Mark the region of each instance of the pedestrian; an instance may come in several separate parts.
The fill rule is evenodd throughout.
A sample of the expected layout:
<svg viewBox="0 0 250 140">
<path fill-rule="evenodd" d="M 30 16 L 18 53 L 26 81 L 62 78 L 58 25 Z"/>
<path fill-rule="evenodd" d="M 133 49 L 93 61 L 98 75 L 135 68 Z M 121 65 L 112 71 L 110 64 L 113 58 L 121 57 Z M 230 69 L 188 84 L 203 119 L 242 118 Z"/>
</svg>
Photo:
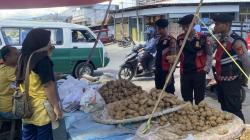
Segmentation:
<svg viewBox="0 0 250 140">
<path fill-rule="evenodd" d="M 156 44 L 156 59 L 155 64 L 156 68 L 155 75 L 155 85 L 157 89 L 163 89 L 166 79 L 170 71 L 171 67 L 174 62 L 174 57 L 176 54 L 176 39 L 169 34 L 167 30 L 168 24 L 168 20 L 164 19 L 160 19 L 155 22 L 157 33 L 160 37 L 158 42 Z M 174 76 L 173 73 L 171 79 L 169 82 L 165 90 L 168 93 L 174 94 L 175 90 L 174 83 Z"/>
<path fill-rule="evenodd" d="M 0 65 L 0 101 L 0 118 L 9 119 L 18 119 L 12 112 L 12 106 L 13 106 L 12 102 L 13 98 L 12 98 L 15 92 L 15 82 L 16 78 L 15 74 L 18 56 L 18 52 L 16 48 L 14 47 L 8 46 L 4 46 L 1 50 L 1 54 L 3 62 L 4 63 Z"/>
<path fill-rule="evenodd" d="M 34 54 L 31 59 L 30 66 L 31 71 L 29 77 L 29 102 L 31 106 L 33 113 L 31 117 L 27 119 L 23 119 L 23 131 L 22 140 L 53 140 L 52 131 L 51 118 L 50 118 L 46 109 L 45 108 L 44 103 L 48 100 L 52 107 L 55 115 L 56 116 L 55 120 L 62 118 L 62 112 L 60 108 L 59 103 L 58 97 L 56 91 L 55 81 L 53 69 L 53 64 L 50 58 L 51 53 L 54 47 L 50 44 L 50 38 L 51 32 L 43 29 L 34 29 L 29 32 L 22 45 L 21 51 L 21 55 L 19 59 L 18 67 L 17 72 L 17 86 L 24 86 L 25 76 L 25 71 L 27 67 L 27 63 L 32 54 Z"/>
<path fill-rule="evenodd" d="M 219 44 L 216 44 L 216 52 L 215 56 L 216 62 L 215 68 L 216 72 L 216 79 L 218 83 L 218 99 L 221 105 L 221 109 L 232 113 L 236 115 L 244 121 L 244 117 L 242 111 L 241 96 L 242 76 L 244 76 L 240 70 L 223 49 Z M 250 69 L 250 61 L 247 52 L 247 46 L 245 40 L 235 33 L 232 32 L 231 28 L 233 17 L 228 14 L 224 14 L 216 14 L 213 18 L 215 24 L 214 33 L 220 34 L 219 40 L 229 53 L 234 59 L 245 71 L 248 76 Z"/>
<path fill-rule="evenodd" d="M 212 48 L 210 43 L 210 39 L 207 35 L 200 33 L 196 32 L 193 26 L 189 35 L 180 58 L 180 73 L 181 91 L 182 97 L 184 101 L 188 101 L 192 103 L 193 105 L 193 99 L 196 105 L 200 103 L 204 99 L 205 95 L 206 81 L 206 73 L 209 73 L 212 63 Z M 177 45 L 179 49 L 181 47 L 185 36 L 194 17 L 195 16 L 191 14 L 183 17 L 178 21 L 184 32 L 177 37 Z"/>
</svg>

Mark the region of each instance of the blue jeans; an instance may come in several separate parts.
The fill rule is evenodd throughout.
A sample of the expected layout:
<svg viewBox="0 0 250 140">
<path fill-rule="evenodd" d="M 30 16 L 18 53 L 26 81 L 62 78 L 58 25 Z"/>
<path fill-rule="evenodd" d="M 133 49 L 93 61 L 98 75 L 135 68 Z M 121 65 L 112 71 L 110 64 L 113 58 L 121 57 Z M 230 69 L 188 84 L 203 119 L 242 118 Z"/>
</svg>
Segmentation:
<svg viewBox="0 0 250 140">
<path fill-rule="evenodd" d="M 12 112 L 0 112 L 0 118 L 7 119 L 21 119 L 17 117 L 12 113 Z"/>
<path fill-rule="evenodd" d="M 31 124 L 24 124 L 23 127 L 22 140 L 53 140 L 52 130 L 52 126 L 50 122 L 49 124 L 42 126 L 38 126 Z"/>
</svg>

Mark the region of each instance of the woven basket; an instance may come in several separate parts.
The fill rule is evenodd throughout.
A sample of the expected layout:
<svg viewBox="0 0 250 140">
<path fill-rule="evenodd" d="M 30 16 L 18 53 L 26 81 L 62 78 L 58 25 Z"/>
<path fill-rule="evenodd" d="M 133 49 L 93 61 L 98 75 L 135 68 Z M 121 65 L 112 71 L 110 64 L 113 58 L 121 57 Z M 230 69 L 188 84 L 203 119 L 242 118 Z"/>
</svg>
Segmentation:
<svg viewBox="0 0 250 140">
<path fill-rule="evenodd" d="M 97 122 L 99 123 L 111 125 L 116 124 L 120 124 L 133 123 L 142 121 L 146 120 L 150 118 L 150 115 L 141 116 L 133 118 L 120 120 L 115 120 L 111 118 L 108 114 L 107 108 L 103 110 L 94 112 L 92 115 L 92 119 Z M 186 104 L 179 105 L 172 108 L 169 108 L 164 110 L 160 112 L 157 112 L 153 114 L 153 118 L 166 114 L 171 113 L 177 111 L 181 109 L 187 105 L 188 105 L 188 103 L 184 103 Z M 112 104 L 111 106 L 113 106 Z M 109 109 L 109 106 L 108 107 Z"/>
<path fill-rule="evenodd" d="M 238 138 L 241 134 L 245 127 L 245 126 L 242 120 L 236 116 L 234 114 L 234 118 L 233 121 L 228 123 L 229 124 L 222 125 L 212 128 L 208 129 L 207 131 L 201 132 L 192 132 L 194 140 L 234 140 Z M 169 124 L 168 124 L 164 126 L 160 126 L 157 124 L 153 124 L 151 128 L 148 133 L 144 134 L 142 133 L 145 127 L 146 123 L 143 123 L 138 129 L 136 133 L 135 139 L 138 140 L 182 140 L 186 138 L 188 133 L 184 135 L 181 135 L 181 136 L 174 133 L 174 130 L 176 130 L 176 127 Z M 227 129 L 227 133 L 223 134 L 220 133 L 223 131 Z"/>
</svg>

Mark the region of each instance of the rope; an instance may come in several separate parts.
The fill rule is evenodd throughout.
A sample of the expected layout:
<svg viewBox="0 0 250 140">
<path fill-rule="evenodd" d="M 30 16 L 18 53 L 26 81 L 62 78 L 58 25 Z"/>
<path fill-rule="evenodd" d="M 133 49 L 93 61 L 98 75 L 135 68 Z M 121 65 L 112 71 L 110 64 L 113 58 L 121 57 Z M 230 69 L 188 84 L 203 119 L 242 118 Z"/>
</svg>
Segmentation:
<svg viewBox="0 0 250 140">
<path fill-rule="evenodd" d="M 250 78 L 241 67 L 235 60 L 227 50 L 222 44 L 216 37 L 206 24 L 199 18 L 200 17 L 196 15 L 199 20 L 208 30 L 211 35 L 216 41 L 220 46 L 220 47 L 224 48 L 223 49 L 230 58 L 240 70 L 249 81 L 250 79 Z"/>
</svg>

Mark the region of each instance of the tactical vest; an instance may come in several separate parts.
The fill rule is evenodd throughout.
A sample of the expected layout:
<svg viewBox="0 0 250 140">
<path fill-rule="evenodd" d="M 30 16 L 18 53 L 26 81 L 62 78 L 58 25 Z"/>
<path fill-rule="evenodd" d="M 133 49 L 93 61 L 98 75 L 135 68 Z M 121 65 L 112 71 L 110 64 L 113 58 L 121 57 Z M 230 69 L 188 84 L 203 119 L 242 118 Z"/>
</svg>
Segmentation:
<svg viewBox="0 0 250 140">
<path fill-rule="evenodd" d="M 216 79 L 220 81 L 231 81 L 242 75 L 241 72 L 234 62 L 232 60 L 219 44 L 217 44 L 217 51 L 215 55 L 216 63 L 215 67 L 216 71 Z M 233 48 L 234 45 L 236 41 L 241 40 L 246 44 L 246 42 L 240 37 L 237 34 L 233 33 L 230 36 L 235 40 L 232 42 L 228 41 L 224 42 L 223 41 L 221 42 L 226 49 L 233 58 L 237 63 L 238 65 L 242 67 L 242 64 L 236 52 Z"/>
<path fill-rule="evenodd" d="M 196 55 L 195 58 L 194 63 L 196 68 L 196 72 L 200 72 L 204 71 L 204 68 L 206 64 L 207 56 L 206 50 L 207 44 L 207 36 L 201 33 L 197 33 L 193 40 L 191 41 L 196 45 L 201 47 L 201 49 L 197 51 L 195 55 Z M 185 73 L 184 63 L 185 57 L 184 53 L 182 52 L 180 59 L 180 70 L 181 74 Z M 183 39 L 184 41 L 185 34 L 182 34 L 178 36 L 177 41 L 178 46 L 181 47 L 182 45 Z M 186 43 L 185 45 L 187 45 Z"/>
<path fill-rule="evenodd" d="M 167 59 L 166 59 L 169 54 L 169 51 L 171 51 L 170 44 L 171 40 L 175 38 L 169 35 L 167 37 L 158 41 L 157 46 L 157 56 L 155 56 L 159 59 L 156 59 L 156 63 L 162 62 L 161 63 L 161 69 L 164 71 L 169 71 L 170 67 L 170 64 Z M 163 51 L 167 52 L 164 55 L 163 53 L 162 55 Z"/>
</svg>

